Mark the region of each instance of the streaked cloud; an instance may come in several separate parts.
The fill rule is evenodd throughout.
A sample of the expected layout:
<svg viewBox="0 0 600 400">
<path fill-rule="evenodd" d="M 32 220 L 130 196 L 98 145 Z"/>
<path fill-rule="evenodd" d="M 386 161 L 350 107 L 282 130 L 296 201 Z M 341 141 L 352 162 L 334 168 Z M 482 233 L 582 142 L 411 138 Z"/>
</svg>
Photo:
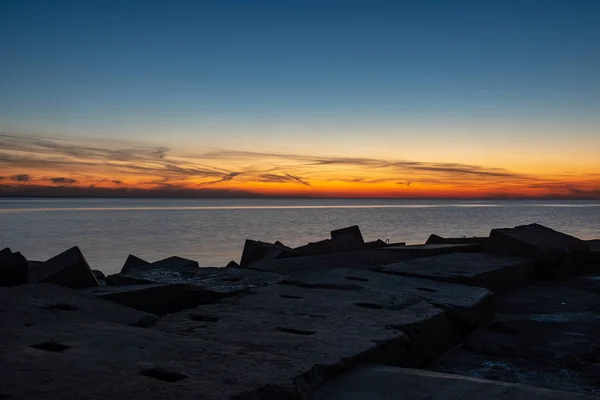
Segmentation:
<svg viewBox="0 0 600 400">
<path fill-rule="evenodd" d="M 445 193 L 504 196 L 508 193 L 524 196 L 540 194 L 581 197 L 597 195 L 594 176 L 579 176 L 575 173 L 562 177 L 517 172 L 502 168 L 467 164 L 417 160 L 327 156 L 278 152 L 260 152 L 225 149 L 209 149 L 203 152 L 176 152 L 167 147 L 120 140 L 40 137 L 5 133 L 0 135 L 0 168 L 11 173 L 9 181 L 16 182 L 21 191 L 26 186 L 39 190 L 49 183 L 69 187 L 70 193 L 83 190 L 106 191 L 113 193 L 136 189 L 138 194 L 153 190 L 157 193 L 176 193 L 190 195 L 190 190 L 206 195 L 226 194 L 263 195 L 285 189 L 286 194 L 302 196 L 352 195 L 353 191 L 368 194 L 371 189 L 388 196 L 441 196 Z"/>
</svg>

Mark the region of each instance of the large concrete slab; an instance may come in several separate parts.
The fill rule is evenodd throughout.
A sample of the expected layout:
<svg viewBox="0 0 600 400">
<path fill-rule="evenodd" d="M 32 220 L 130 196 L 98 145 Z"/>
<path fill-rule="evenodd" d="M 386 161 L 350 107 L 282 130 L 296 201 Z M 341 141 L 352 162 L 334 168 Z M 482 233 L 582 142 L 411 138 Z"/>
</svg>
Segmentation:
<svg viewBox="0 0 600 400">
<path fill-rule="evenodd" d="M 254 294 L 225 299 L 217 303 L 200 306 L 192 310 L 166 316 L 156 325 L 157 329 L 243 345 L 249 348 L 328 365 L 342 357 L 350 364 L 369 359 L 375 362 L 408 365 L 422 365 L 436 357 L 453 345 L 464 331 L 491 319 L 491 293 L 485 289 L 381 274 L 375 272 L 346 269 L 290 278 L 282 283 L 258 289 Z"/>
<path fill-rule="evenodd" d="M 330 382 L 310 395 L 307 399 L 314 400 L 361 400 L 365 399 L 374 400 L 448 400 L 467 399 L 490 400 L 589 400 L 598 399 L 598 397 L 556 391 L 524 385 L 513 384 L 457 375 L 445 374 L 426 371 L 375 365 L 362 367 L 345 374 Z"/>
<path fill-rule="evenodd" d="M 166 333 L 161 331 L 93 321 L 71 322 L 16 328 L 8 332 L 0 328 L 0 361 L 2 368 L 0 375 L 0 392 L 6 399 L 73 399 L 104 400 L 108 398 L 131 399 L 246 399 L 269 398 L 276 399 L 299 398 L 301 393 L 323 382 L 319 366 L 298 362 L 292 359 L 255 351 L 244 347 Z"/>
<path fill-rule="evenodd" d="M 156 322 L 157 318 L 145 313 L 94 297 L 85 295 L 70 289 L 51 284 L 33 284 L 7 288 L 0 288 L 0 315 L 2 315 L 2 333 L 7 334 L 13 329 L 59 322 L 83 320 L 104 321 L 128 325 L 140 325 L 140 321 L 152 321 Z"/>
<path fill-rule="evenodd" d="M 502 293 L 524 285 L 532 281 L 534 277 L 534 261 L 521 258 L 500 256 L 478 253 L 454 253 L 445 255 L 415 259 L 388 265 L 377 269 L 381 272 L 398 275 L 428 279 L 445 282 L 459 283 L 467 285 L 484 287 L 496 293 Z"/>
<path fill-rule="evenodd" d="M 282 283 L 306 288 L 349 287 L 356 286 L 366 293 L 373 293 L 377 296 L 414 296 L 446 310 L 450 317 L 468 327 L 476 327 L 488 321 L 493 316 L 493 296 L 489 289 L 460 285 L 416 278 L 397 276 L 371 271 L 344 269 L 335 269 L 312 274 L 295 275 L 283 280 Z"/>
<path fill-rule="evenodd" d="M 536 261 L 536 275 L 542 279 L 550 278 L 574 272 L 585 264 L 589 256 L 588 245 L 585 241 L 538 224 L 529 224 L 513 228 L 493 229 L 485 248 L 485 253 L 528 258 Z"/>
<path fill-rule="evenodd" d="M 530 285 L 499 297 L 496 301 L 496 319 L 488 326 L 469 335 L 461 346 L 451 350 L 432 363 L 430 367 L 436 371 L 525 384 L 559 390 L 600 395 L 600 343 L 597 338 L 600 330 L 600 279 L 588 279 L 593 277 L 576 278 L 546 281 L 542 284 Z"/>
</svg>

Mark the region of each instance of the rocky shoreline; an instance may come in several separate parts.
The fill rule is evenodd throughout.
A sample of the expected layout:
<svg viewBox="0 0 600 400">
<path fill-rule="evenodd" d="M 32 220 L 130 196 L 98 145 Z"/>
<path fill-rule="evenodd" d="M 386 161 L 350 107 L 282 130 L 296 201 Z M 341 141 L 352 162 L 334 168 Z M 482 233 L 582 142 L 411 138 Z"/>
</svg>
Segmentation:
<svg viewBox="0 0 600 400">
<path fill-rule="evenodd" d="M 119 273 L 107 276 L 91 269 L 77 246 L 39 263 L 9 249 L 0 250 L 0 302 L 3 371 L 0 377 L 0 399 L 97 399 L 109 397 L 137 399 L 351 399 L 368 398 L 431 399 L 477 398 L 546 399 L 590 399 L 600 395 L 600 240 L 585 241 L 537 224 L 491 230 L 489 237 L 444 238 L 433 234 L 425 244 L 408 246 L 403 243 L 365 242 L 357 225 L 333 231 L 329 238 L 296 248 L 247 239 L 239 264 L 233 261 L 223 268 L 201 268 L 197 261 L 174 256 L 151 263 L 130 254 Z"/>
</svg>

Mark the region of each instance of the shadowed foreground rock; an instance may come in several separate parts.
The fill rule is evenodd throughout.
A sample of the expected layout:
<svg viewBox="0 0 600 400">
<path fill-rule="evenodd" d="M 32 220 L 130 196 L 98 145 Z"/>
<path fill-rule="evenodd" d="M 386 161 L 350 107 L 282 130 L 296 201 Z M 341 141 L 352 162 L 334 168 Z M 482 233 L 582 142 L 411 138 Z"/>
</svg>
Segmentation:
<svg viewBox="0 0 600 400">
<path fill-rule="evenodd" d="M 524 384 L 560 390 L 595 394 L 600 395 L 600 279 L 599 275 L 549 281 L 528 286 L 500 297 L 496 301 L 496 318 L 490 325 L 469 335 L 461 346 L 451 350 L 433 363 L 431 368 L 437 371 Z"/>
<path fill-rule="evenodd" d="M 594 400 L 596 397 L 544 389 L 530 386 L 491 381 L 469 377 L 409 369 L 373 365 L 363 367 L 343 375 L 324 386 L 307 398 L 311 400 L 361 400 L 365 399 L 374 400 L 454 400 L 463 399 L 492 400 L 502 399 L 511 400 Z"/>
<path fill-rule="evenodd" d="M 90 268 L 85 258 L 78 247 L 75 246 L 35 267 L 29 269 L 29 282 L 34 283 L 53 283 L 75 289 L 80 288 L 99 286 L 99 283 Z"/>
</svg>

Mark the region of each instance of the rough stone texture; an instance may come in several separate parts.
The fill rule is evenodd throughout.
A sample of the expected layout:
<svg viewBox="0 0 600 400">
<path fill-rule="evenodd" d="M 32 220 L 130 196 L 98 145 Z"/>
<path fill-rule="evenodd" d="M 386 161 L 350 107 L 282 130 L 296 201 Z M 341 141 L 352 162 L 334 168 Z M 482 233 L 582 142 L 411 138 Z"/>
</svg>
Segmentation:
<svg viewBox="0 0 600 400">
<path fill-rule="evenodd" d="M 0 389 L 4 399 L 107 399 L 112 398 L 135 399 L 253 399 L 260 398 L 283 399 L 299 398 L 299 393 L 321 382 L 320 367 L 300 363 L 292 359 L 255 351 L 239 346 L 170 334 L 152 329 L 144 329 L 104 322 L 88 321 L 71 321 L 64 323 L 26 326 L 1 332 L 0 357 L 2 368 L 0 375 Z"/>
<path fill-rule="evenodd" d="M 588 260 L 588 244 L 584 241 L 538 224 L 530 224 L 513 228 L 493 229 L 485 248 L 485 252 L 495 254 L 528 258 L 536 261 L 536 275 L 542 279 L 558 276 L 574 271 Z"/>
<path fill-rule="evenodd" d="M 121 273 L 130 271 L 130 270 L 146 266 L 146 265 L 150 264 L 149 262 L 142 259 L 136 256 L 130 254 L 126 260 L 126 261 L 121 270 Z"/>
<path fill-rule="evenodd" d="M 343 357 L 348 365 L 367 361 L 400 365 L 422 365 L 436 357 L 453 345 L 465 330 L 484 323 L 491 318 L 491 293 L 485 289 L 386 275 L 368 271 L 358 271 L 345 269 L 317 275 L 296 277 L 279 284 L 257 289 L 254 294 L 225 299 L 213 304 L 199 306 L 195 309 L 166 316 L 156 325 L 156 329 L 241 345 L 253 350 L 269 352 L 299 360 L 327 365 Z"/>
<path fill-rule="evenodd" d="M 600 343 L 598 336 L 600 329 L 600 278 L 596 276 L 550 281 L 526 287 L 499 297 L 496 301 L 496 319 L 485 329 L 478 330 L 468 336 L 463 344 L 447 353 L 431 365 L 432 370 L 490 379 L 519 383 L 565 391 L 600 394 Z"/>
<path fill-rule="evenodd" d="M 278 242 L 274 244 L 268 243 L 247 239 L 245 242 L 240 262 L 240 266 L 244 267 L 254 262 L 264 260 L 270 260 L 280 258 L 292 257 L 298 255 L 294 250 Z"/>
<path fill-rule="evenodd" d="M 433 234 L 427 239 L 426 244 L 477 244 L 480 246 L 480 250 L 484 250 L 483 249 L 487 243 L 488 237 L 457 237 L 447 238 L 434 234 Z"/>
<path fill-rule="evenodd" d="M 231 267 L 225 268 L 200 268 L 192 270 L 172 269 L 147 269 L 135 270 L 121 274 L 111 275 L 107 279 L 112 286 L 128 286 L 142 284 L 182 284 L 195 287 L 202 290 L 230 295 L 253 288 L 277 283 L 283 279 L 283 275 L 267 272 Z"/>
<path fill-rule="evenodd" d="M 369 271 L 346 269 L 334 269 L 311 274 L 295 275 L 283 280 L 281 284 L 292 285 L 305 288 L 345 288 L 351 291 L 357 288 L 369 293 L 373 293 L 377 296 L 395 296 L 404 295 L 418 298 L 445 310 L 451 319 L 469 329 L 480 326 L 490 320 L 493 315 L 493 294 L 488 290 L 483 288 L 459 285 L 416 278 L 404 277 Z"/>
<path fill-rule="evenodd" d="M 376 365 L 371 365 L 358 368 L 345 374 L 326 384 L 307 397 L 311 400 L 389 400 L 393 399 L 402 400 L 455 400 L 462 399 L 497 400 L 501 399 L 512 400 L 592 400 L 598 397 L 549 390 L 530 386 L 491 381 L 469 377 L 418 370 Z"/>
<path fill-rule="evenodd" d="M 23 326 L 27 327 L 51 323 L 90 319 L 96 321 L 105 321 L 129 325 L 137 325 L 141 319 L 151 317 L 149 314 L 118 305 L 92 296 L 88 296 L 58 285 L 48 284 L 33 284 L 7 288 L 0 288 L 0 313 L 2 320 L 0 330 L 3 335 L 10 335 L 11 330 Z"/>
<path fill-rule="evenodd" d="M 513 257 L 507 257 L 477 253 L 454 253 L 438 256 L 421 258 L 388 265 L 377 269 L 381 272 L 392 274 L 430 279 L 440 281 L 458 283 L 474 286 L 484 287 L 496 293 L 501 293 L 524 285 L 532 281 L 534 274 L 534 262 L 531 260 Z"/>
<path fill-rule="evenodd" d="M 13 254 L 9 248 L 4 248 L 0 253 L 0 286 L 13 286 L 28 283 L 28 262 L 24 256 L 17 252 Z"/>
<path fill-rule="evenodd" d="M 91 270 L 85 258 L 78 247 L 76 246 L 46 261 L 41 265 L 29 269 L 29 275 L 28 280 L 32 283 L 52 283 L 72 288 L 82 288 L 98 286 L 99 284 Z"/>
<path fill-rule="evenodd" d="M 336 239 L 334 238 L 345 236 L 347 235 L 353 237 L 356 242 L 361 244 L 364 243 L 364 240 L 359 227 L 360 226 L 355 225 L 331 231 L 331 239 Z"/>
</svg>

